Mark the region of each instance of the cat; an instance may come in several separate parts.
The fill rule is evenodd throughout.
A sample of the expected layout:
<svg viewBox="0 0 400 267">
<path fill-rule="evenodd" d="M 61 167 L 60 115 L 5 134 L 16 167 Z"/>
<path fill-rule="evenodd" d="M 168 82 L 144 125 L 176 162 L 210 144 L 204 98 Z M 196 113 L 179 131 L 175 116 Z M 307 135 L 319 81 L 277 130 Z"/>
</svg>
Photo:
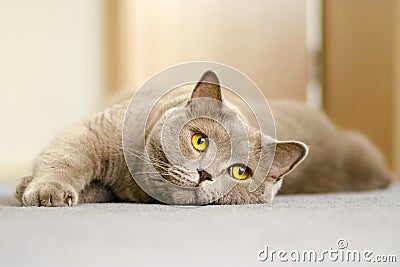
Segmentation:
<svg viewBox="0 0 400 267">
<path fill-rule="evenodd" d="M 148 117 L 145 132 L 145 147 L 152 165 L 165 181 L 185 189 L 179 192 L 163 191 L 153 184 L 159 194 L 167 195 L 169 204 L 189 205 L 216 204 L 238 204 L 271 203 L 278 192 L 283 194 L 304 193 L 320 193 L 383 188 L 391 182 L 392 176 L 378 150 L 362 135 L 336 128 L 323 113 L 312 109 L 301 103 L 287 100 L 270 101 L 270 107 L 274 116 L 277 133 L 279 141 L 264 134 L 250 125 L 240 107 L 229 101 L 225 90 L 221 88 L 217 75 L 212 71 L 206 71 L 195 86 L 184 86 L 165 96 Z M 138 203 L 160 203 L 159 199 L 151 195 L 133 179 L 125 160 L 126 155 L 142 160 L 144 147 L 129 145 L 124 156 L 122 134 L 129 101 L 126 100 L 111 107 L 63 133 L 52 142 L 36 160 L 32 176 L 24 177 L 16 188 L 15 196 L 23 206 L 73 206 L 79 203 L 124 201 Z M 162 137 L 175 139 L 179 144 L 166 144 L 174 148 L 178 147 L 182 154 L 174 161 L 180 164 L 172 164 L 163 149 Z M 246 149 L 239 150 L 248 156 L 248 162 L 229 162 L 232 146 Z M 206 166 L 189 166 L 194 159 L 213 156 L 215 162 Z M 257 173 L 262 173 L 262 183 L 254 190 L 248 190 L 257 167 Z M 249 142 L 245 144 L 237 130 L 237 119 L 244 124 Z M 172 127 L 162 128 L 167 118 L 172 120 L 172 125 L 186 121 L 186 125 L 178 132 Z M 133 173 L 146 173 L 138 162 L 133 168 Z M 218 181 L 227 181 L 232 185 L 227 192 L 222 192 L 224 184 Z M 221 119 L 223 127 L 217 122 L 204 116 L 204 114 Z M 226 131 L 230 131 L 237 135 L 232 141 Z M 199 100 L 212 100 L 216 107 Z M 258 164 L 260 160 L 269 160 L 270 164 Z M 189 192 L 191 188 L 197 190 L 195 194 Z M 137 125 L 127 125 L 134 130 Z M 149 172 L 149 179 L 155 173 Z"/>
</svg>

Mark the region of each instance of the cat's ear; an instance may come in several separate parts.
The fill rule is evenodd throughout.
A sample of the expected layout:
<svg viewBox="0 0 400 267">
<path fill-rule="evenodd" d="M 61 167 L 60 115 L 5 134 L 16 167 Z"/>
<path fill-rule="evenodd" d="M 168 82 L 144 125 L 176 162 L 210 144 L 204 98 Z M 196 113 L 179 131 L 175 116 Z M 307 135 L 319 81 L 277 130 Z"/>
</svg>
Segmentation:
<svg viewBox="0 0 400 267">
<path fill-rule="evenodd" d="M 203 97 L 205 97 L 217 100 L 222 102 L 221 88 L 220 87 L 218 78 L 216 74 L 212 71 L 208 70 L 202 76 L 193 91 L 191 97 L 191 99 Z"/>
<path fill-rule="evenodd" d="M 267 176 L 277 181 L 279 181 L 284 176 L 289 173 L 294 169 L 304 160 L 308 153 L 308 147 L 304 143 L 296 141 L 287 141 L 281 142 L 279 141 L 275 143 L 275 153 L 273 161 L 269 172 Z"/>
</svg>

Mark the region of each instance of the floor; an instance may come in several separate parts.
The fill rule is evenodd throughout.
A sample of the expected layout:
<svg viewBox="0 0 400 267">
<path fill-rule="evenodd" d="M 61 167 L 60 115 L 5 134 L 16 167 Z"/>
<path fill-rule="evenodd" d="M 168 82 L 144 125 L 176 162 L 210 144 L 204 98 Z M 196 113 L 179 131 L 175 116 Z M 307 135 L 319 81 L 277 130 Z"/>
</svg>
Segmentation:
<svg viewBox="0 0 400 267">
<path fill-rule="evenodd" d="M 400 185 L 392 185 L 389 189 L 360 193 L 349 193 L 312 195 L 278 196 L 272 205 L 182 207 L 161 205 L 123 204 L 85 204 L 70 208 L 18 207 L 12 197 L 12 186 L 4 186 L 0 185 L 0 266 L 160 266 L 267 266 L 281 263 L 276 254 L 270 254 L 272 250 L 298 251 L 302 253 L 306 250 L 314 250 L 320 255 L 323 250 L 355 250 L 363 252 L 368 249 L 373 253 L 370 259 L 377 255 L 394 255 L 398 263 L 387 263 L 388 266 L 398 266 L 400 259 Z M 326 256 L 321 265 L 330 265 L 331 261 Z M 296 262 L 295 266 L 309 266 L 307 262 Z M 338 259 L 342 266 L 352 264 L 344 260 Z M 382 264 L 369 263 L 368 266 L 382 266 Z M 282 254 L 281 260 L 292 261 Z M 348 244 L 346 248 L 341 249 L 337 247 Z"/>
</svg>

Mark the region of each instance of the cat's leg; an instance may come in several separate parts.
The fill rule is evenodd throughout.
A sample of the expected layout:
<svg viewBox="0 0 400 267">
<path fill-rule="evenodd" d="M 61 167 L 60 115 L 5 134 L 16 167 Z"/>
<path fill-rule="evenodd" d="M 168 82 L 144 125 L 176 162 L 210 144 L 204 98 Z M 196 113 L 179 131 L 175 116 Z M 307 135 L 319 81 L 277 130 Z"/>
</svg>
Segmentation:
<svg viewBox="0 0 400 267">
<path fill-rule="evenodd" d="M 121 168 L 125 163 L 123 156 L 121 135 L 124 110 L 124 106 L 117 106 L 101 113 L 80 125 L 65 132 L 61 135 L 53 142 L 49 146 L 39 157 L 35 163 L 33 175 L 29 182 L 24 180 L 18 188 L 17 196 L 25 206 L 73 206 L 80 202 L 81 194 L 84 190 L 92 181 L 97 180 L 105 184 L 107 176 L 108 182 L 119 178 Z M 86 196 L 86 200 L 93 200 L 97 198 Z M 85 197 L 81 200 L 85 201 Z"/>
<path fill-rule="evenodd" d="M 111 190 L 106 187 L 101 183 L 97 181 L 93 181 L 93 182 L 86 186 L 80 194 L 80 198 L 79 202 L 82 203 L 94 203 L 109 202 L 118 201 L 118 198 L 113 194 Z"/>
<path fill-rule="evenodd" d="M 41 181 L 31 182 L 27 187 L 22 197 L 22 204 L 26 206 L 44 206 L 48 207 L 59 206 L 72 206 L 78 203 L 78 192 L 69 184 L 63 182 L 53 181 Z"/>
<path fill-rule="evenodd" d="M 26 206 L 73 206 L 80 202 L 80 193 L 97 177 L 101 178 L 108 174 L 109 165 L 107 163 L 107 157 L 101 147 L 93 148 L 97 144 L 85 133 L 80 136 L 76 136 L 67 141 L 63 140 L 59 141 L 41 155 L 37 161 L 32 178 L 22 181 L 18 188 L 17 198 L 21 198 L 21 203 Z"/>
<path fill-rule="evenodd" d="M 50 148 L 40 155 L 35 165 L 33 175 L 31 180 L 26 186 L 21 198 L 22 204 L 26 206 L 71 206 L 79 203 L 79 193 L 83 190 L 85 186 L 91 182 L 94 172 L 94 162 L 96 161 L 91 162 L 87 155 L 87 146 L 90 146 L 90 140 L 84 140 L 88 144 L 82 144 L 81 149 L 77 146 L 84 141 L 79 139 L 87 139 L 84 134 L 80 137 L 78 133 L 74 136 L 71 136 L 71 141 L 65 141 L 69 137 L 62 138 L 53 143 Z"/>
<path fill-rule="evenodd" d="M 96 203 L 117 201 L 118 199 L 110 190 L 98 182 L 94 181 L 85 187 L 79 194 L 79 203 Z M 58 192 L 55 188 L 49 188 L 47 194 L 43 191 L 41 196 L 36 196 L 35 199 L 37 205 L 50 206 L 61 206 L 65 205 L 70 206 L 72 205 L 72 199 L 66 199 L 56 194 L 54 196 L 54 192 Z M 14 195 L 17 200 L 22 204 L 24 203 L 22 199 L 26 189 L 32 180 L 34 176 L 28 176 L 22 178 L 18 186 L 17 187 Z M 41 198 L 46 199 L 46 196 L 49 200 L 46 202 L 39 199 Z M 63 191 L 63 197 L 64 195 L 68 196 L 68 191 L 66 192 Z M 58 200 L 61 203 L 57 203 Z"/>
<path fill-rule="evenodd" d="M 25 195 L 26 190 L 29 186 L 33 179 L 33 176 L 28 176 L 22 178 L 19 184 L 16 188 L 14 196 L 21 204 L 28 204 L 38 206 L 61 206 L 65 205 L 67 206 L 71 206 L 73 201 L 72 197 L 74 196 L 73 189 L 67 190 L 62 190 L 62 185 L 54 183 L 48 183 L 38 184 L 35 186 L 42 186 L 41 190 L 36 192 L 36 194 L 30 194 L 29 192 Z"/>
</svg>

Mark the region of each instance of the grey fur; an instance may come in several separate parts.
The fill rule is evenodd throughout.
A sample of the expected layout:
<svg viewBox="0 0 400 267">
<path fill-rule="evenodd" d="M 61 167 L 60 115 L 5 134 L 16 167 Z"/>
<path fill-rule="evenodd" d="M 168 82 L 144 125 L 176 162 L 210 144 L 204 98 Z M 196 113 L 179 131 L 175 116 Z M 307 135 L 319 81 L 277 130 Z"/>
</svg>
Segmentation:
<svg viewBox="0 0 400 267">
<path fill-rule="evenodd" d="M 221 95 L 220 88 L 213 82 L 218 81 L 214 73 L 206 73 L 205 77 L 215 84 L 211 85 L 207 81 L 199 83 L 196 88 L 184 86 L 168 95 L 155 108 L 149 118 L 146 130 L 146 146 L 151 158 L 155 159 L 155 166 L 164 174 L 164 178 L 174 184 L 187 187 L 200 187 L 200 191 L 195 197 L 182 191 L 171 196 L 174 204 L 204 204 L 217 195 L 215 204 L 270 203 L 284 182 L 281 193 L 316 193 L 355 190 L 367 190 L 386 186 L 391 181 L 391 175 L 375 147 L 361 135 L 338 130 L 322 113 L 310 109 L 299 103 L 287 101 L 270 102 L 275 119 L 279 139 L 296 141 L 276 141 L 254 130 L 234 101 L 222 98 L 225 107 L 211 108 L 194 100 L 198 97 L 210 97 L 219 102 Z M 15 197 L 25 206 L 70 206 L 86 202 L 124 201 L 146 203 L 158 202 L 142 190 L 131 176 L 125 162 L 122 144 L 123 122 L 129 102 L 126 101 L 111 107 L 71 129 L 63 133 L 52 142 L 36 160 L 32 177 L 24 177 L 16 189 Z M 207 181 L 199 185 L 197 174 L 185 170 L 195 168 L 181 158 L 179 166 L 171 164 L 165 156 L 161 142 L 161 126 L 169 114 L 174 121 L 185 120 L 200 111 L 208 110 L 211 116 L 220 118 L 229 131 L 235 133 L 235 126 L 238 119 L 244 123 L 250 142 L 249 146 L 245 152 L 251 151 L 248 163 L 250 169 L 256 168 L 259 159 L 272 161 L 271 169 L 261 165 L 266 180 L 255 191 L 249 192 L 249 185 L 252 178 L 237 182 L 227 194 L 221 194 L 218 182 L 231 179 L 226 171 L 230 154 L 229 135 L 214 121 L 204 118 L 193 119 L 179 134 L 179 146 L 185 158 L 194 159 L 202 156 L 190 146 L 190 134 L 195 129 L 207 135 L 215 147 L 215 162 L 207 167 L 207 171 L 214 177 L 213 181 Z M 144 148 L 131 147 L 133 153 L 142 153 Z M 238 135 L 234 141 L 240 147 L 242 138 Z M 226 110 L 227 106 L 236 111 L 234 116 Z M 176 133 L 171 129 L 167 132 L 172 139 Z M 304 161 L 310 146 L 309 157 Z M 173 192 L 161 192 L 165 194 L 173 194 Z M 261 146 L 261 137 L 265 145 Z"/>
</svg>

